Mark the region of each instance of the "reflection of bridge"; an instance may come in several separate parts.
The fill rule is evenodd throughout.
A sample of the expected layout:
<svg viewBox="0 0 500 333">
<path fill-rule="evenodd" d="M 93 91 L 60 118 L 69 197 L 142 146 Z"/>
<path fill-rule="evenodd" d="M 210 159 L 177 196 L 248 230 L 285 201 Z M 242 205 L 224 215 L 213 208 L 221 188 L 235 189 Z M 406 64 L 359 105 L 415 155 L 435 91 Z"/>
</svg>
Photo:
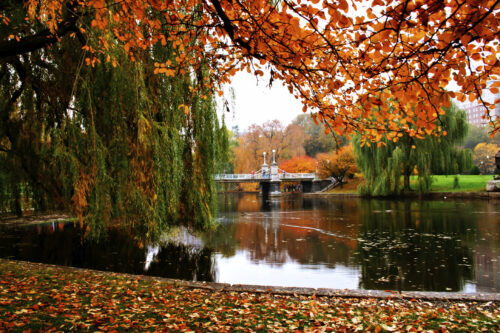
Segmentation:
<svg viewBox="0 0 500 333">
<path fill-rule="evenodd" d="M 280 186 L 282 182 L 299 182 L 302 192 L 317 192 L 332 184 L 331 179 L 323 180 L 318 178 L 315 173 L 288 173 L 283 170 L 279 169 L 275 159 L 275 150 L 273 150 L 273 161 L 269 167 L 266 163 L 266 154 L 264 151 L 264 162 L 261 169 L 255 172 L 248 174 L 219 174 L 215 176 L 215 181 L 219 183 L 233 183 L 256 182 L 260 183 L 260 193 L 263 195 L 280 196 L 281 192 Z"/>
</svg>

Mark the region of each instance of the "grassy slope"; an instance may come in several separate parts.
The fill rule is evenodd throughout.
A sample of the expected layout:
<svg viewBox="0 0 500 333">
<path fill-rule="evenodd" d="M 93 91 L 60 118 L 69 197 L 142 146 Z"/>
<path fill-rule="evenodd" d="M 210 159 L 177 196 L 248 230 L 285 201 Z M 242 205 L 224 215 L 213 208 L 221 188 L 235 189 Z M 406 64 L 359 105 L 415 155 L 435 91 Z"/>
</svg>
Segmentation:
<svg viewBox="0 0 500 333">
<path fill-rule="evenodd" d="M 485 191 L 486 182 L 493 179 L 493 175 L 459 175 L 459 188 L 453 189 L 454 179 L 454 175 L 436 175 L 431 177 L 433 178 L 431 189 L 431 192 L 478 192 Z M 357 193 L 357 187 L 364 179 L 356 177 L 353 179 L 348 179 L 348 183 L 343 185 L 343 189 L 337 188 L 328 193 Z M 415 189 L 416 176 L 412 176 L 411 183 L 412 181 L 412 188 Z"/>
</svg>

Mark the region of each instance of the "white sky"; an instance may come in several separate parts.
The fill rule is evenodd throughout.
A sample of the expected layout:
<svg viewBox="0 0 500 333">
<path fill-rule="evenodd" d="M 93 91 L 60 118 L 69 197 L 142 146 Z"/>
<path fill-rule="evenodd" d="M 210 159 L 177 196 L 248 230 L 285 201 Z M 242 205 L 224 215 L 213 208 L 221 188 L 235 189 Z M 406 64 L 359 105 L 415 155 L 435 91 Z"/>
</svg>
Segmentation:
<svg viewBox="0 0 500 333">
<path fill-rule="evenodd" d="M 252 124 L 261 124 L 269 120 L 279 119 L 283 124 L 288 125 L 298 115 L 303 114 L 302 109 L 302 104 L 294 96 L 290 94 L 287 88 L 282 85 L 282 82 L 275 80 L 272 87 L 268 87 L 269 81 L 269 76 L 259 77 L 246 72 L 238 72 L 232 79 L 231 87 L 234 91 L 235 98 L 232 106 L 230 89 L 226 86 L 224 98 L 229 102 L 230 114 L 224 110 L 226 126 L 230 129 L 237 124 L 239 128 L 240 133 L 244 131 Z M 222 109 L 222 104 L 219 100 L 219 109 Z"/>
</svg>

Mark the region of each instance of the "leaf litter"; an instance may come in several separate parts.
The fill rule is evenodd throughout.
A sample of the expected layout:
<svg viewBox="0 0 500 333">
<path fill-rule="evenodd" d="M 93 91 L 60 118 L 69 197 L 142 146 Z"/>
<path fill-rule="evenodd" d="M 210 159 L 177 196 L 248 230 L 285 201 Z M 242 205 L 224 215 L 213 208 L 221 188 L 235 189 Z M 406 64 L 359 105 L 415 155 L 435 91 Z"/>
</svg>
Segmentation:
<svg viewBox="0 0 500 333">
<path fill-rule="evenodd" d="M 7 331 L 31 332 L 42 331 L 94 331 L 111 332 L 136 331 L 233 332 L 274 331 L 278 332 L 299 331 L 322 331 L 341 332 L 354 331 L 393 332 L 397 331 L 414 332 L 428 331 L 433 332 L 465 331 L 494 332 L 500 331 L 500 313 L 497 302 L 480 302 L 409 300 L 390 298 L 357 298 L 286 295 L 267 293 L 216 291 L 176 285 L 163 280 L 122 274 L 80 270 L 5 260 L 0 260 L 0 332 Z"/>
</svg>

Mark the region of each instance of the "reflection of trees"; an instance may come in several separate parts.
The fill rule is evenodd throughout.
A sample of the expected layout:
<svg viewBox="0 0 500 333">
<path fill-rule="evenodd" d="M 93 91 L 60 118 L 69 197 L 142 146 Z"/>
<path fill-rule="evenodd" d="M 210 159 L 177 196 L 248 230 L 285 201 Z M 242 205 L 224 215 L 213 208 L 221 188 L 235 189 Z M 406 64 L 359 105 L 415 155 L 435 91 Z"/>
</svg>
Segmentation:
<svg viewBox="0 0 500 333">
<path fill-rule="evenodd" d="M 247 195 L 243 195 L 239 196 L 239 199 L 237 205 L 237 211 L 240 212 L 256 212 L 260 211 L 261 203 L 262 198 L 257 197 L 255 194 L 245 194 Z"/>
<path fill-rule="evenodd" d="M 83 231 L 75 232 L 76 225 L 60 223 L 50 223 L 32 226 L 10 227 L 2 227 L 0 234 L 0 255 L 5 258 L 19 259 L 28 261 L 70 266 L 76 253 L 75 247 L 81 246 Z"/>
<path fill-rule="evenodd" d="M 500 261 L 497 259 L 500 258 L 500 219 L 497 217 L 500 210 L 500 203 L 490 200 L 484 208 L 484 212 L 491 213 L 478 218 L 477 225 L 479 241 L 475 247 L 475 272 L 477 291 L 496 292 L 500 289 Z"/>
<path fill-rule="evenodd" d="M 146 247 L 136 241 L 131 234 L 119 229 L 109 229 L 106 238 L 98 240 L 88 240 L 83 237 L 84 230 L 75 224 L 61 224 L 62 228 L 54 228 L 50 225 L 16 228 L 6 228 L 1 231 L 0 253 L 2 257 L 61 265 L 127 273 L 152 275 L 190 280 L 194 279 L 208 281 L 215 281 L 215 270 L 211 250 L 206 248 L 186 245 L 168 244 L 160 245 L 158 252 L 150 266 L 148 271 L 145 271 Z"/>
<path fill-rule="evenodd" d="M 237 200 L 238 196 L 235 194 L 231 195 L 223 194 L 219 194 L 218 197 L 218 210 L 225 213 L 229 212 L 233 212 L 237 211 L 236 206 L 237 208 Z"/>
<path fill-rule="evenodd" d="M 363 240 L 358 247 L 358 261 L 362 268 L 361 287 L 369 289 L 429 290 L 440 291 L 461 290 L 465 281 L 473 278 L 473 261 L 472 250 L 468 241 L 473 239 L 476 231 L 476 217 L 460 208 L 461 203 L 453 202 L 419 201 L 389 201 L 367 200 L 360 202 L 360 236 Z"/>
<path fill-rule="evenodd" d="M 235 231 L 237 224 L 232 222 L 233 221 L 228 222 L 220 222 L 215 230 L 206 232 L 202 236 L 203 242 L 208 248 L 213 249 L 217 252 L 221 253 L 223 256 L 228 257 L 234 256 L 238 245 L 238 241 L 235 236 L 236 232 Z"/>
<path fill-rule="evenodd" d="M 240 212 L 255 212 L 260 211 L 262 204 L 262 197 L 258 197 L 256 194 L 240 193 L 232 193 L 230 194 L 222 194 L 218 196 L 219 203 L 218 210 L 226 215 L 231 213 Z"/>
<path fill-rule="evenodd" d="M 61 224 L 8 228 L 0 226 L 0 256 L 55 264 L 186 279 L 213 281 L 215 277 L 214 251 L 229 257 L 242 249 L 253 261 L 279 265 L 291 260 L 307 266 L 322 265 L 333 268 L 338 264 L 361 267 L 360 287 L 367 289 L 435 290 L 461 290 L 466 280 L 477 280 L 477 290 L 497 291 L 500 269 L 496 260 L 500 251 L 498 244 L 500 226 L 497 215 L 491 213 L 500 211 L 500 204 L 483 202 L 391 201 L 367 200 L 329 200 L 283 197 L 277 204 L 269 204 L 266 211 L 262 211 L 263 201 L 255 195 L 243 195 L 221 202 L 223 211 L 218 228 L 202 236 L 204 248 L 198 238 L 194 241 L 177 240 L 178 245 L 166 241 L 156 246 L 141 245 L 131 234 L 118 229 L 109 229 L 106 239 L 96 242 L 86 240 L 77 224 Z M 145 272 L 146 254 L 153 247 L 155 251 L 153 258 Z M 244 199 L 244 204 L 238 205 L 238 198 Z"/>
<path fill-rule="evenodd" d="M 215 276 L 214 261 L 211 250 L 205 247 L 199 248 L 177 244 L 170 243 L 161 247 L 158 253 L 146 273 L 147 275 L 173 278 L 187 280 L 202 281 L 206 281 L 210 282 L 215 281 Z"/>
<path fill-rule="evenodd" d="M 271 264 L 282 264 L 292 259 L 302 264 L 324 264 L 330 267 L 334 267 L 336 263 L 349 264 L 350 253 L 356 248 L 357 227 L 356 210 L 357 202 L 341 200 L 336 201 L 314 200 L 304 199 L 300 196 L 283 196 L 277 205 L 260 201 L 256 195 L 246 195 L 239 198 L 246 204 L 238 204 L 239 215 L 235 217 L 234 223 L 221 223 L 217 229 L 206 236 L 204 240 L 206 245 L 225 255 L 232 255 L 237 248 L 246 250 L 251 260 L 256 261 L 264 261 Z M 260 208 L 265 211 L 256 212 L 255 205 L 260 203 Z M 305 202 L 309 205 L 308 209 L 303 208 Z"/>
<path fill-rule="evenodd" d="M 282 197 L 281 204 L 281 210 L 285 211 L 302 210 L 304 206 L 304 200 L 302 195 L 300 194 L 295 194 L 291 193 L 293 194 L 288 194 Z"/>
</svg>

